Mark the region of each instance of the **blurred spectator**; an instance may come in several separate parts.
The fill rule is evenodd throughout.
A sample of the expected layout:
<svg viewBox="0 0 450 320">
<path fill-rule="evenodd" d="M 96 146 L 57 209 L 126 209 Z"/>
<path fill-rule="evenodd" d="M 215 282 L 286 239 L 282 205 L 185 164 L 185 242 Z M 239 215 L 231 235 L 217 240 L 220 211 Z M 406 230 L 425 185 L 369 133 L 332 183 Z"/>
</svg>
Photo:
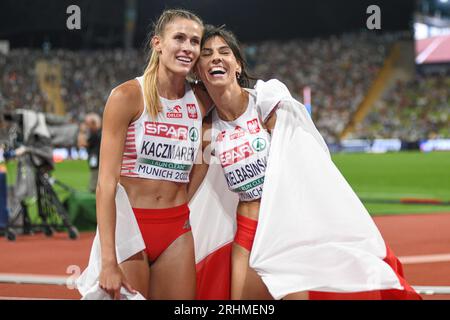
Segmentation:
<svg viewBox="0 0 450 320">
<path fill-rule="evenodd" d="M 90 113 L 86 115 L 85 120 L 80 126 L 80 132 L 78 138 L 78 147 L 85 147 L 87 151 L 88 155 L 88 163 L 90 170 L 90 175 L 89 192 L 95 192 L 97 184 L 99 163 L 100 150 L 101 138 L 101 119 L 99 115 L 95 113 Z"/>
</svg>

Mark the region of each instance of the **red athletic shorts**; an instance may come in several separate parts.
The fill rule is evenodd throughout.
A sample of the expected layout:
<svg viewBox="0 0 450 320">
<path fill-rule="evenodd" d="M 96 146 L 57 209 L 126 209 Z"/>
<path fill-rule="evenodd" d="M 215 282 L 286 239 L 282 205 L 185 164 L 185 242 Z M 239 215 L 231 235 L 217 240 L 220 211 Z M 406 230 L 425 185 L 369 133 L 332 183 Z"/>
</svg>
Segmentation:
<svg viewBox="0 0 450 320">
<path fill-rule="evenodd" d="M 237 213 L 237 231 L 234 240 L 235 243 L 246 249 L 250 252 L 252 247 L 257 228 L 258 221 L 249 218 L 241 215 Z"/>
<path fill-rule="evenodd" d="M 163 209 L 141 209 L 133 208 L 134 213 L 146 246 L 145 250 L 148 256 L 150 262 L 154 262 L 164 250 L 168 248 L 172 242 L 185 233 L 191 231 L 191 227 L 189 221 L 190 210 L 187 204 L 183 204 L 183 205 L 171 208 Z"/>
</svg>

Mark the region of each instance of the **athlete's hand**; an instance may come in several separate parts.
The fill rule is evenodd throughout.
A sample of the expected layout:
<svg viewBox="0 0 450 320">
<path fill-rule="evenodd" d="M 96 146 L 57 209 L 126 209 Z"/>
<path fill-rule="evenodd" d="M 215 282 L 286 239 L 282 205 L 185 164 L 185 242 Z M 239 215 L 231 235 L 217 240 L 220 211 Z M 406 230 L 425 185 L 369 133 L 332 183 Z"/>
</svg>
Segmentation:
<svg viewBox="0 0 450 320">
<path fill-rule="evenodd" d="M 122 271 L 116 263 L 111 265 L 107 265 L 102 268 L 99 281 L 100 283 L 100 288 L 107 292 L 113 300 L 120 300 L 120 290 L 122 286 L 130 292 L 134 294 L 137 293 L 127 281 Z"/>
</svg>

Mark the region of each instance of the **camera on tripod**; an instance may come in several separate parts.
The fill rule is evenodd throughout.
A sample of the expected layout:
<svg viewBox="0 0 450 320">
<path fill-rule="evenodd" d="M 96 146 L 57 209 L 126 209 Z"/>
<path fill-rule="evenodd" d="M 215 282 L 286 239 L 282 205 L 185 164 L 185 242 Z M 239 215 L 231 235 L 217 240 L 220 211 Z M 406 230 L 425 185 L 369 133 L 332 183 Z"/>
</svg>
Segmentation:
<svg viewBox="0 0 450 320">
<path fill-rule="evenodd" d="M 8 200 L 9 218 L 5 229 L 8 240 L 15 240 L 17 231 L 26 234 L 42 231 L 48 236 L 52 236 L 54 232 L 63 229 L 67 230 L 70 238 L 74 239 L 78 238 L 78 230 L 71 224 L 68 213 L 52 186 L 57 185 L 69 192 L 73 192 L 73 189 L 53 178 L 50 173 L 54 170 L 53 148 L 71 146 L 75 144 L 78 131 L 78 125 L 69 123 L 64 117 L 48 115 L 30 110 L 19 109 L 11 113 L 4 114 L 3 118 L 9 125 L 7 139 L 3 140 L 4 148 L 3 157 L 6 161 L 17 159 L 17 167 L 16 184 L 11 190 Z M 40 223 L 32 223 L 26 200 L 35 197 Z"/>
</svg>

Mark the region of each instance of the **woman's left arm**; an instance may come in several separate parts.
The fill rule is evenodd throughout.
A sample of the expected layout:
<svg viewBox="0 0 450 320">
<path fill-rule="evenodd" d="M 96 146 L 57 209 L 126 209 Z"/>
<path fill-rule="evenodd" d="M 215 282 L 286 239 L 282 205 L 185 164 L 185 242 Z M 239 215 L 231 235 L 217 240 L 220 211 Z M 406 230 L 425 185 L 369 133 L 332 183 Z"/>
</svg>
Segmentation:
<svg viewBox="0 0 450 320">
<path fill-rule="evenodd" d="M 271 135 L 276 123 L 277 118 L 276 113 L 277 112 L 273 112 L 268 118 L 264 124 L 263 124 L 266 129 L 267 130 L 268 130 Z"/>
</svg>

